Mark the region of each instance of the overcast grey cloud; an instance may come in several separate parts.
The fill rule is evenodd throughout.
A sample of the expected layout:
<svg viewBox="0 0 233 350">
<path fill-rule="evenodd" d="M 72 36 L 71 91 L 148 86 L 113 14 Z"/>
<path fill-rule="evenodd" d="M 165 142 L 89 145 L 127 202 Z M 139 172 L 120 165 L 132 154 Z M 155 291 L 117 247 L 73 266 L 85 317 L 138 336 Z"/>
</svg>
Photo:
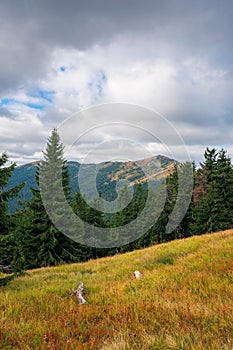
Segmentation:
<svg viewBox="0 0 233 350">
<path fill-rule="evenodd" d="M 7 151 L 11 158 L 21 163 L 39 158 L 46 139 L 53 128 L 78 111 L 102 103 L 121 102 L 140 105 L 159 111 L 168 119 L 181 134 L 193 159 L 199 161 L 206 146 L 226 147 L 232 156 L 233 104 L 233 4 L 231 0 L 195 1 L 176 0 L 170 1 L 80 1 L 76 0 L 60 1 L 50 0 L 46 1 L 26 0 L 19 1 L 3 0 L 0 4 L 0 152 Z M 139 142 L 151 152 L 165 151 L 147 140 L 135 135 L 135 142 Z M 140 150 L 126 149 L 128 159 L 137 159 Z M 110 146 L 105 154 L 96 153 L 96 161 L 102 161 L 104 157 L 111 158 Z M 75 158 L 82 159 L 85 152 L 85 141 L 81 147 L 82 153 Z"/>
</svg>

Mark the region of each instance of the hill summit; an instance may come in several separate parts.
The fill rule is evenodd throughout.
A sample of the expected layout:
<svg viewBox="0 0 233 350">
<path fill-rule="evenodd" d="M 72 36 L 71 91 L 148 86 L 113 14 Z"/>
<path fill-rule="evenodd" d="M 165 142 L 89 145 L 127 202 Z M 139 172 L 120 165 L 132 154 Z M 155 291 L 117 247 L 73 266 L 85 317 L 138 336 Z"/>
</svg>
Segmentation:
<svg viewBox="0 0 233 350">
<path fill-rule="evenodd" d="M 133 186 L 140 183 L 144 184 L 148 181 L 158 182 L 162 178 L 171 174 L 177 161 L 174 160 L 162 155 L 158 155 L 156 156 L 136 161 L 118 162 L 108 161 L 96 164 L 84 164 L 74 161 L 68 161 L 68 165 L 71 178 L 71 186 L 73 196 L 79 189 L 79 171 L 82 170 L 82 177 L 85 181 L 84 186 L 86 190 L 86 198 L 90 200 L 95 196 L 91 189 L 93 184 L 93 179 L 96 180 L 96 186 L 98 191 L 101 191 L 102 195 L 108 200 L 113 200 L 116 196 L 116 185 L 119 180 L 126 180 Z M 21 201 L 29 201 L 31 197 L 31 193 L 30 188 L 37 188 L 35 180 L 35 174 L 39 161 L 35 161 L 30 163 L 22 165 L 16 167 L 9 182 L 8 188 L 13 187 L 23 182 L 26 182 L 25 187 L 20 191 Z M 9 206 L 12 213 L 18 206 L 17 198 L 10 201 Z"/>
</svg>

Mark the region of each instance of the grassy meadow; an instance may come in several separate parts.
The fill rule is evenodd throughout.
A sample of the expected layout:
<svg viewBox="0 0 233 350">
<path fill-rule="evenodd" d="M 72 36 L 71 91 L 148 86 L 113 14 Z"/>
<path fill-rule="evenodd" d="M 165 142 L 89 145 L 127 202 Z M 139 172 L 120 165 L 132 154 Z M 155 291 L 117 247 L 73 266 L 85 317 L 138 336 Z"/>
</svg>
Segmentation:
<svg viewBox="0 0 233 350">
<path fill-rule="evenodd" d="M 233 350 L 233 230 L 222 232 L 189 238 L 151 247 L 122 255 L 82 263 L 28 271 L 25 275 L 9 281 L 6 286 L 0 287 L 0 311 L 1 315 L 0 332 L 0 349 L 27 349 L 86 350 L 98 349 L 105 350 L 141 349 L 170 350 Z M 71 288 L 76 288 L 79 281 L 83 281 L 88 305 L 78 305 L 75 298 L 70 298 Z M 144 278 L 133 280 L 134 269 L 144 273 Z"/>
</svg>

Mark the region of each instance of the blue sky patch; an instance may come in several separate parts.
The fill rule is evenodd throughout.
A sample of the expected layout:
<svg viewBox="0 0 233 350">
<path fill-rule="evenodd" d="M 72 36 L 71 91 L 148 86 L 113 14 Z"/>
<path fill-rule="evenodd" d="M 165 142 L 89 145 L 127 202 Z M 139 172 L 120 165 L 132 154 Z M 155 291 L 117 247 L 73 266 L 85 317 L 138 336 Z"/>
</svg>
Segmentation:
<svg viewBox="0 0 233 350">
<path fill-rule="evenodd" d="M 32 109 L 41 110 L 42 110 L 46 107 L 38 104 L 28 103 L 22 103 L 22 104 L 27 106 Z"/>
<path fill-rule="evenodd" d="M 94 87 L 96 88 L 98 97 L 102 97 L 103 95 L 103 86 L 106 82 L 108 80 L 106 74 L 102 71 L 101 70 L 96 72 L 96 77 L 97 79 L 93 81 L 88 82 L 88 84 L 87 85 L 89 89 L 92 89 Z M 94 102 L 96 102 L 96 97 Z"/>
<path fill-rule="evenodd" d="M 103 94 L 103 86 L 106 81 L 107 81 L 107 77 L 103 71 L 100 71 L 98 72 L 99 78 L 96 85 L 97 87 L 97 91 L 99 96 L 101 97 Z"/>
<path fill-rule="evenodd" d="M 0 107 L 7 106 L 11 106 L 15 104 L 23 105 L 28 107 L 32 109 L 41 110 L 45 109 L 48 105 L 53 103 L 55 91 L 39 90 L 35 93 L 28 93 L 28 96 L 31 97 L 35 98 L 40 99 L 39 103 L 27 102 L 23 102 L 19 100 L 12 98 L 4 98 L 0 100 Z"/>
<path fill-rule="evenodd" d="M 18 101 L 12 98 L 4 98 L 0 100 L 0 107 L 5 106 L 7 106 L 13 104 L 18 103 Z"/>
<path fill-rule="evenodd" d="M 46 107 L 40 104 L 36 104 L 32 103 L 22 102 L 18 100 L 11 98 L 2 98 L 4 99 L 0 100 L 0 107 L 6 106 L 10 106 L 16 104 L 18 104 L 26 106 L 33 109 L 42 110 Z"/>
<path fill-rule="evenodd" d="M 54 97 L 55 91 L 45 90 L 39 90 L 34 93 L 28 93 L 28 96 L 36 98 L 40 98 L 50 103 L 52 103 L 54 101 Z"/>
</svg>

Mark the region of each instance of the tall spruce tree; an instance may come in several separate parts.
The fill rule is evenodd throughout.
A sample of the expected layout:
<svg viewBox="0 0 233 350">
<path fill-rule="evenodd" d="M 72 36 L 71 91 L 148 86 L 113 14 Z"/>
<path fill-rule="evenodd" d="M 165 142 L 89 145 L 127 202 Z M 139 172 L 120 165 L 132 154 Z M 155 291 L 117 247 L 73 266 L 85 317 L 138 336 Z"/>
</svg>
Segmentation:
<svg viewBox="0 0 233 350">
<path fill-rule="evenodd" d="M 218 154 L 217 162 L 216 183 L 219 198 L 218 203 L 218 213 L 219 229 L 222 230 L 230 228 L 233 226 L 233 169 L 230 158 L 227 154 L 226 150 L 221 149 Z"/>
<path fill-rule="evenodd" d="M 218 193 L 216 189 L 217 158 L 218 154 L 216 149 L 212 149 L 206 148 L 204 155 L 205 161 L 200 164 L 201 168 L 198 173 L 197 178 L 199 181 L 199 188 L 201 189 L 200 193 L 205 195 L 200 196 L 198 192 L 196 198 L 197 203 L 193 211 L 192 219 L 193 219 L 190 223 L 190 229 L 194 235 L 199 235 L 207 232 L 211 232 L 217 229 L 215 223 L 217 214 L 216 207 L 216 203 L 218 200 Z"/>
<path fill-rule="evenodd" d="M 195 200 L 193 214 L 193 219 L 190 223 L 190 228 L 194 234 L 202 234 L 208 232 L 213 232 L 226 229 L 232 227 L 233 223 L 232 215 L 233 203 L 233 171 L 231 161 L 223 149 L 219 152 L 215 149 L 211 149 L 207 148 L 204 155 L 206 160 L 201 165 L 201 169 L 197 172 L 198 184 L 194 191 L 194 196 Z"/>
<path fill-rule="evenodd" d="M 56 129 L 54 129 L 51 135 L 48 139 L 47 146 L 44 152 L 44 160 L 39 165 L 36 174 L 36 181 L 40 190 L 32 189 L 33 197 L 27 208 L 30 219 L 28 227 L 26 229 L 26 236 L 24 247 L 24 253 L 27 268 L 31 268 L 45 266 L 54 265 L 67 262 L 80 261 L 84 259 L 82 248 L 79 244 L 74 242 L 58 230 L 53 223 L 48 215 L 48 211 L 52 209 L 57 220 L 62 220 L 65 222 L 69 219 L 64 214 L 62 206 L 64 199 L 58 191 L 60 179 L 61 179 L 63 189 L 66 200 L 70 202 L 71 198 L 69 180 L 69 173 L 67 163 L 63 156 L 64 147 L 61 141 Z M 43 189 L 43 195 L 45 199 L 42 202 L 41 189 Z M 51 203 L 45 203 L 45 200 L 51 198 Z M 44 205 L 48 205 L 45 211 Z"/>
<path fill-rule="evenodd" d="M 8 160 L 8 155 L 4 152 L 0 157 L 0 265 L 8 265 L 12 262 L 14 249 L 15 249 L 15 242 L 14 237 L 11 217 L 14 215 L 10 215 L 8 211 L 8 200 L 13 197 L 18 195 L 19 191 L 24 185 L 24 183 L 9 189 L 6 189 L 9 179 L 12 175 L 13 171 L 15 168 L 16 164 L 14 163 L 6 167 Z"/>
</svg>

